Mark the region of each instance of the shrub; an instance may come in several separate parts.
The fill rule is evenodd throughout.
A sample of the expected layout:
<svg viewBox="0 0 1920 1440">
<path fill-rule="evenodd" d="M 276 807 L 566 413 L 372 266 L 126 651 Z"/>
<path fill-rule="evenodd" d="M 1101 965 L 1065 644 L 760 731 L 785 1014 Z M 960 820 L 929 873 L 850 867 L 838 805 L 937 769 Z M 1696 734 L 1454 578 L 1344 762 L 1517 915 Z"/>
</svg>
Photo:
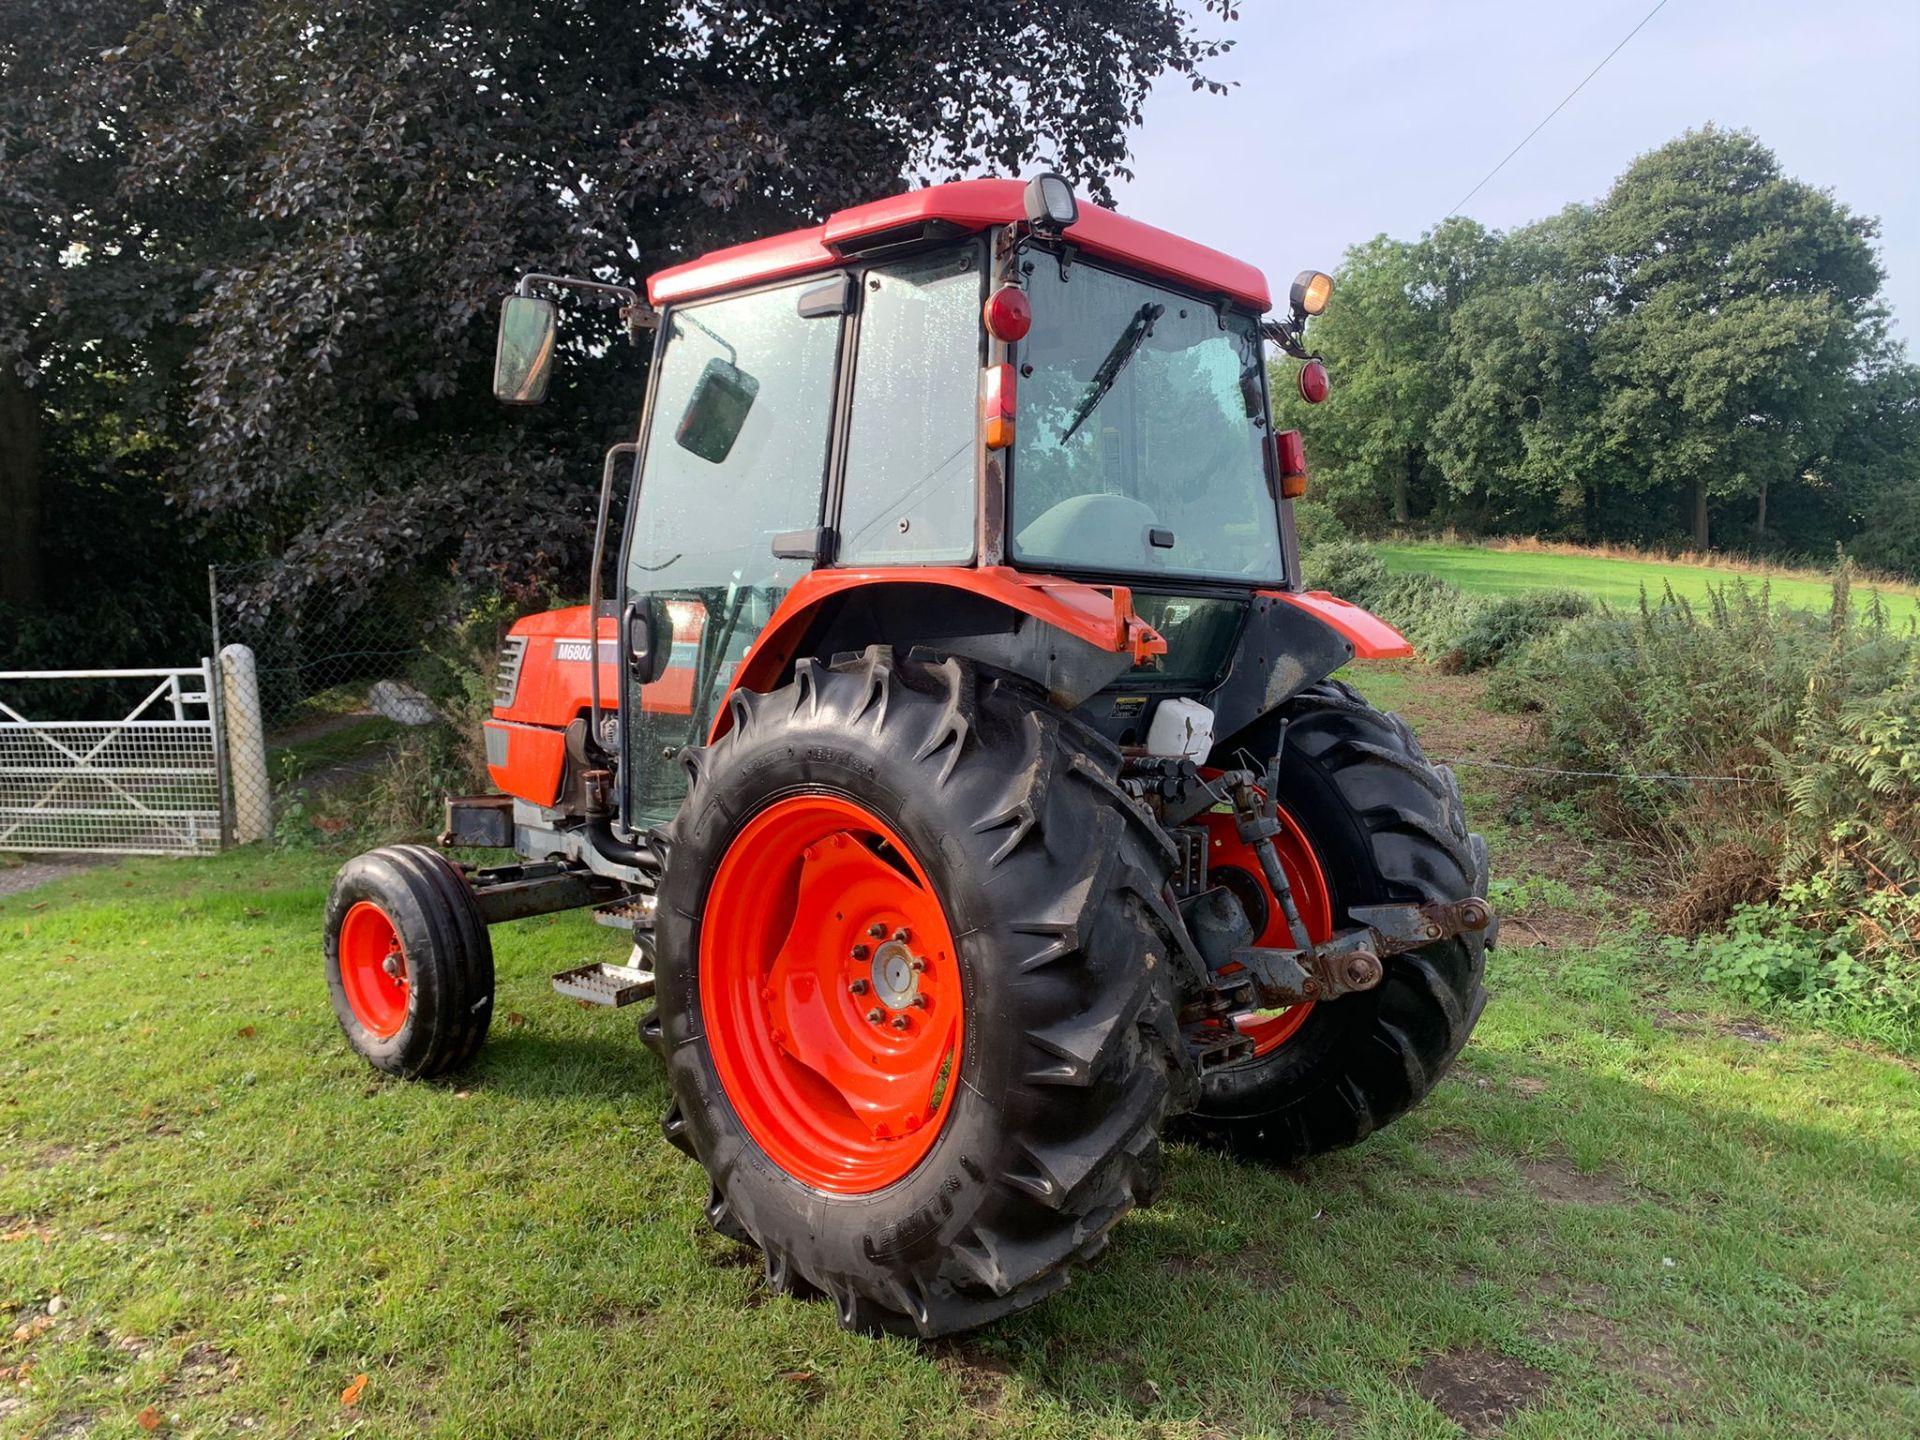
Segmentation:
<svg viewBox="0 0 1920 1440">
<path fill-rule="evenodd" d="M 1302 578 L 1312 589 L 1329 591 L 1355 604 L 1372 608 L 1375 596 L 1386 587 L 1391 578 L 1384 563 L 1370 545 L 1350 540 L 1337 540 L 1316 546 L 1302 555 Z"/>
<path fill-rule="evenodd" d="M 1427 656 L 1443 656 L 1453 648 L 1461 635 L 1471 624 L 1483 604 L 1444 579 L 1423 573 L 1410 573 L 1391 578 L 1375 595 L 1372 608 L 1410 639 L 1418 651 Z"/>
<path fill-rule="evenodd" d="M 1392 575 L 1370 545 L 1346 539 L 1317 546 L 1302 558 L 1303 577 L 1314 589 L 1324 589 L 1376 613 L 1406 635 L 1423 654 L 1438 655 L 1452 648 L 1480 605 L 1448 581 L 1422 572 Z"/>
<path fill-rule="evenodd" d="M 1693 963 L 1702 975 L 1742 1002 L 1756 1006 L 1781 1005 L 1823 1021 L 1863 1020 L 1876 1037 L 1912 1051 L 1920 1035 L 1920 897 L 1884 889 L 1845 899 L 1824 883 L 1816 881 L 1791 885 L 1772 903 L 1740 906 L 1724 929 L 1689 945 L 1674 945 L 1673 954 Z"/>
<path fill-rule="evenodd" d="M 1593 599 L 1580 591 L 1562 590 L 1537 590 L 1493 599 L 1478 606 L 1460 632 L 1445 662 L 1445 669 L 1473 672 L 1490 667 L 1529 643 L 1560 628 L 1568 622 L 1592 614 L 1599 608 Z"/>
<path fill-rule="evenodd" d="M 1293 512 L 1299 547 L 1304 551 L 1327 544 L 1352 539 L 1351 531 L 1334 510 L 1324 502 L 1312 500 L 1294 501 Z"/>
<path fill-rule="evenodd" d="M 403 735 L 367 797 L 365 821 L 383 833 L 402 835 L 432 834 L 440 829 L 444 796 L 491 789 L 485 761 L 483 722 L 492 714 L 494 674 L 502 636 L 514 613 L 497 596 L 480 604 L 427 641 L 407 678 L 433 702 L 441 720 Z"/>
<path fill-rule="evenodd" d="M 1768 999 L 1822 1012 L 1851 1008 L 1877 1016 L 1905 1034 L 1920 1026 L 1920 635 L 1891 628 L 1879 607 L 1857 616 L 1842 572 L 1827 615 L 1771 608 L 1766 588 L 1716 591 L 1704 614 L 1669 594 L 1631 614 L 1587 614 L 1526 645 L 1494 673 L 1493 692 L 1504 704 L 1533 713 L 1544 764 L 1592 773 L 1547 782 L 1581 796 L 1599 823 L 1648 847 L 1690 877 L 1676 911 L 1708 925 L 1732 915 L 1724 931 L 1697 942 L 1701 968 L 1746 1000 Z"/>
</svg>

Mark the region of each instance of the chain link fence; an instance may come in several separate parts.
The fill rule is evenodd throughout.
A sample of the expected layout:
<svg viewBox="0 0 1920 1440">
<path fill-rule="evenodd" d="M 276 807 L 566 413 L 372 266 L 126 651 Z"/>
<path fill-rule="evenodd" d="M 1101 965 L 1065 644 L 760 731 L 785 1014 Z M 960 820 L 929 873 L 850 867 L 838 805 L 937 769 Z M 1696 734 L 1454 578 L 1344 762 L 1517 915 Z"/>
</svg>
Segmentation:
<svg viewBox="0 0 1920 1440">
<path fill-rule="evenodd" d="M 342 796 L 379 777 L 407 747 L 408 736 L 448 726 L 449 718 L 430 691 L 434 661 L 429 639 L 442 614 L 400 602 L 343 609 L 324 596 L 292 603 L 273 590 L 274 563 L 209 566 L 210 620 L 216 648 L 242 644 L 253 652 L 266 744 L 266 770 L 235 764 L 232 779 L 234 808 L 243 814 L 250 805 L 267 806 L 276 827 L 332 833 L 346 824 L 326 814 L 328 798 Z"/>
</svg>

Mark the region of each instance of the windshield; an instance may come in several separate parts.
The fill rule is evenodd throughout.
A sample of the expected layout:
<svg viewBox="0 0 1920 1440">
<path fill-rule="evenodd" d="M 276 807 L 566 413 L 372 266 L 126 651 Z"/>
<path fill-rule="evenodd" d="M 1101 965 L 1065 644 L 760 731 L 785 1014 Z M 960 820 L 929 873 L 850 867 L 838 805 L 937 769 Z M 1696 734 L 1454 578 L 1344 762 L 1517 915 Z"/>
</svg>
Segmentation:
<svg viewBox="0 0 1920 1440">
<path fill-rule="evenodd" d="M 1035 252 L 1027 284 L 1034 315 L 1031 333 L 1019 345 L 1018 416 L 1010 482 L 1012 555 L 1026 565 L 1279 582 L 1282 565 L 1276 506 L 1267 482 L 1261 345 L 1253 318 L 1075 260 L 1063 280 L 1053 255 Z"/>
</svg>

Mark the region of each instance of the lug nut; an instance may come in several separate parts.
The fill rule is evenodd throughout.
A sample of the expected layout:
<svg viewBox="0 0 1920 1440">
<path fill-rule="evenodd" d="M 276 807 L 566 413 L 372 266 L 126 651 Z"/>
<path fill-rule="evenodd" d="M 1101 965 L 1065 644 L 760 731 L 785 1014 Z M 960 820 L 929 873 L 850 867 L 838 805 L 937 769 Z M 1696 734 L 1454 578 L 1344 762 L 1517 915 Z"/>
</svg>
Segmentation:
<svg viewBox="0 0 1920 1440">
<path fill-rule="evenodd" d="M 910 960 L 910 970 L 915 973 L 923 973 L 927 970 L 927 965 L 925 960 L 919 957 L 915 957 Z"/>
<path fill-rule="evenodd" d="M 877 921 L 870 925 L 867 932 L 870 937 L 877 939 L 884 938 L 887 932 L 884 924 Z"/>
<path fill-rule="evenodd" d="M 894 941 L 903 944 L 910 942 L 910 931 L 907 927 L 903 926 L 895 930 L 892 937 Z"/>
<path fill-rule="evenodd" d="M 929 1007 L 929 1002 L 926 996 L 921 994 L 917 994 L 912 997 L 911 1003 L 914 1008 L 925 1009 Z"/>
<path fill-rule="evenodd" d="M 884 1013 L 880 1008 L 876 1007 L 868 1011 L 865 1018 L 871 1023 L 879 1024 L 884 1020 Z"/>
<path fill-rule="evenodd" d="M 854 979 L 849 986 L 850 993 L 857 995 L 864 995 L 869 989 L 869 982 L 864 979 Z"/>
<path fill-rule="evenodd" d="M 869 947 L 863 943 L 853 945 L 851 952 L 852 959 L 859 961 L 865 960 L 869 957 L 870 951 Z"/>
<path fill-rule="evenodd" d="M 909 1028 L 910 1022 L 909 1018 L 902 1013 L 893 1017 L 891 1027 L 897 1031 L 904 1031 Z"/>
</svg>

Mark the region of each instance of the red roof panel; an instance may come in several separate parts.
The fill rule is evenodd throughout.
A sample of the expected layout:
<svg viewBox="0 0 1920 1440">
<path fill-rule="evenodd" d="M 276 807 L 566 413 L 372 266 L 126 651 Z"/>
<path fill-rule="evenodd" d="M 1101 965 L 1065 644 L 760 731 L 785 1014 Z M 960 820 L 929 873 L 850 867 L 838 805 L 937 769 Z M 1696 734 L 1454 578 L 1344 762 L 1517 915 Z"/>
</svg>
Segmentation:
<svg viewBox="0 0 1920 1440">
<path fill-rule="evenodd" d="M 649 300 L 660 305 L 830 267 L 865 237 L 937 220 L 974 232 L 1024 218 L 1023 181 L 982 178 L 920 189 L 833 213 L 824 224 L 726 248 L 655 273 L 648 281 Z M 1264 313 L 1272 304 L 1265 277 L 1258 269 L 1214 250 L 1082 200 L 1078 220 L 1065 237 L 1089 256 L 1140 268 L 1202 292 L 1222 294 Z"/>
</svg>

